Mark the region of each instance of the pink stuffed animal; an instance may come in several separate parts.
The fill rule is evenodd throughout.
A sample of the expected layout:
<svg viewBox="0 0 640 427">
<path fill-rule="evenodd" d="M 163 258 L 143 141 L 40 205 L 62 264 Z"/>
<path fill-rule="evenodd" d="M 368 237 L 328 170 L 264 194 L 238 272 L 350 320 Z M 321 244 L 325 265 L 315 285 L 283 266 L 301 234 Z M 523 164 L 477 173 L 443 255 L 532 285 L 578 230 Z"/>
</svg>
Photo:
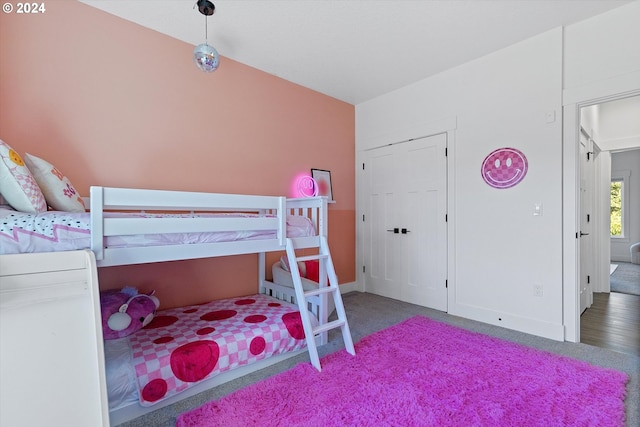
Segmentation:
<svg viewBox="0 0 640 427">
<path fill-rule="evenodd" d="M 103 336 L 105 340 L 121 338 L 129 335 L 144 327 L 151 322 L 159 305 L 159 301 L 157 297 L 153 296 L 154 290 L 148 294 L 139 294 L 136 288 L 126 287 L 119 291 L 112 290 L 100 293 L 101 312 L 102 316 Z"/>
</svg>

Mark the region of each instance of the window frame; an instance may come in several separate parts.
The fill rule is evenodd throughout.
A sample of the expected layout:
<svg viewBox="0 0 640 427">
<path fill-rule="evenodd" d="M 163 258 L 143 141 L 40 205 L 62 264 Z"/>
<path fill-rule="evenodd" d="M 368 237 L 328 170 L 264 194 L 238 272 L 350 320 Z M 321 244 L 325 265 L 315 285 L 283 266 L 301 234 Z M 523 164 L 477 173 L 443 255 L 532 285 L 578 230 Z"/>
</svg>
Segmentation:
<svg viewBox="0 0 640 427">
<path fill-rule="evenodd" d="M 629 241 L 628 231 L 629 229 L 629 198 L 630 192 L 629 188 L 630 174 L 630 170 L 622 170 L 618 171 L 612 171 L 611 176 L 611 183 L 616 182 L 622 182 L 621 201 L 621 227 L 622 227 L 620 236 L 610 235 L 610 238 L 620 242 L 624 242 Z"/>
</svg>

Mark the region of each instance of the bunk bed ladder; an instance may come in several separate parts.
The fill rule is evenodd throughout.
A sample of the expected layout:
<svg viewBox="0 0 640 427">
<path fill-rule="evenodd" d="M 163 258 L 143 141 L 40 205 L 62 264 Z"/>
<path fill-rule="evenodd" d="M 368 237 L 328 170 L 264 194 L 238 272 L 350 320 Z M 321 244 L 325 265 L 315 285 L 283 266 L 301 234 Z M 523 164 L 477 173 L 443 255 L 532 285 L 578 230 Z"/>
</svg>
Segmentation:
<svg viewBox="0 0 640 427">
<path fill-rule="evenodd" d="M 298 257 L 291 239 L 287 238 L 286 250 L 296 295 L 296 301 L 299 307 L 311 363 L 320 372 L 321 366 L 319 359 L 315 337 L 336 328 L 340 328 L 346 349 L 350 354 L 355 355 L 355 350 L 338 284 L 337 277 L 330 253 L 326 237 L 320 236 L 320 242 L 319 253 L 315 255 Z M 323 264 L 329 286 L 320 286 L 317 290 L 305 291 L 303 287 L 297 261 L 319 260 L 321 272 Z M 333 297 L 338 320 L 329 321 L 321 317 L 319 326 L 313 327 L 310 320 L 310 313 L 307 307 L 307 297 L 322 297 L 324 293 Z"/>
</svg>

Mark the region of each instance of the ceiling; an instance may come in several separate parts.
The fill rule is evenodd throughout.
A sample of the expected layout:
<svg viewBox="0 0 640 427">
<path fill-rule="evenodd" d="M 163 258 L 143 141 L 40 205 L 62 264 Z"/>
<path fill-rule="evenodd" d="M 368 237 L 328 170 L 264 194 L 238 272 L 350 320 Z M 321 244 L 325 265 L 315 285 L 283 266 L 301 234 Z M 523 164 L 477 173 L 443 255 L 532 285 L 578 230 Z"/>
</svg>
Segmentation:
<svg viewBox="0 0 640 427">
<path fill-rule="evenodd" d="M 580 21 L 628 3 L 633 0 L 305 0 L 212 0 L 216 8 L 215 14 L 206 19 L 195 7 L 196 0 L 79 0 L 84 3 L 194 45 L 205 42 L 205 18 L 208 26 L 208 42 L 223 56 L 354 105 L 371 99 L 551 29 Z"/>
</svg>

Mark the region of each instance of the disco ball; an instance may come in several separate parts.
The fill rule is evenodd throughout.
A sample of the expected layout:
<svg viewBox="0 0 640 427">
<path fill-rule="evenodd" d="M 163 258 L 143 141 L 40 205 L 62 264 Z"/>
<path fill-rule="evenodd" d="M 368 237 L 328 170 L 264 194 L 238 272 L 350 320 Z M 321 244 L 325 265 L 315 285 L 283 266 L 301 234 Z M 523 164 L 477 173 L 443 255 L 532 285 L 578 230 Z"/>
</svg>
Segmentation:
<svg viewBox="0 0 640 427">
<path fill-rule="evenodd" d="M 194 61 L 198 68 L 206 73 L 215 71 L 219 67 L 220 61 L 218 52 L 212 47 L 205 43 L 197 46 L 194 50 Z"/>
</svg>

